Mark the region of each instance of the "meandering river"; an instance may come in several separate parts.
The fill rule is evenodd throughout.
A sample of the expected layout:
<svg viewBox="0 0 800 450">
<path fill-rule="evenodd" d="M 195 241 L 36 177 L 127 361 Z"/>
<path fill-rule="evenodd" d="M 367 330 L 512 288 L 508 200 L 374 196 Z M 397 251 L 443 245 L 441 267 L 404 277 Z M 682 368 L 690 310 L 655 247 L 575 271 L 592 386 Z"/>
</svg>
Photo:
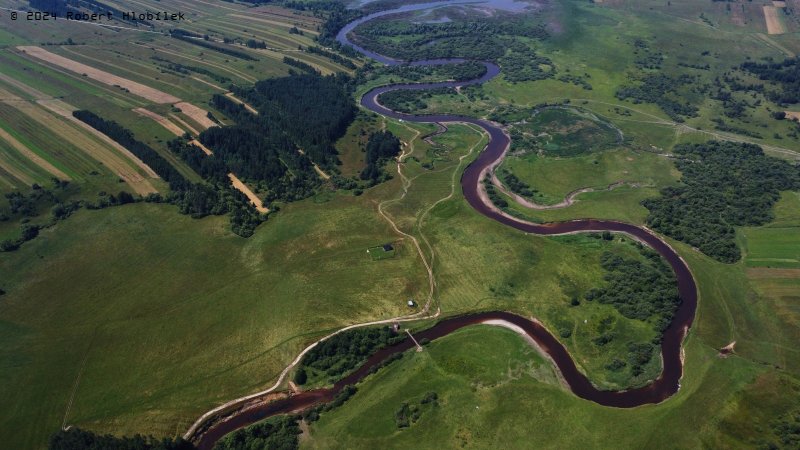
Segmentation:
<svg viewBox="0 0 800 450">
<path fill-rule="evenodd" d="M 683 367 L 681 355 L 681 345 L 694 317 L 697 304 L 697 289 L 695 281 L 685 261 L 662 239 L 644 227 L 616 221 L 588 219 L 542 224 L 531 223 L 511 216 L 499 210 L 488 199 L 480 181 L 501 162 L 510 144 L 510 139 L 500 125 L 483 119 L 448 114 L 422 115 L 403 114 L 387 109 L 378 102 L 379 95 L 391 91 L 405 89 L 419 90 L 440 87 L 455 87 L 486 82 L 500 73 L 500 67 L 491 63 L 485 63 L 487 70 L 485 76 L 465 82 L 448 82 L 421 84 L 400 84 L 376 88 L 364 95 L 361 100 L 362 106 L 384 116 L 417 123 L 459 122 L 477 125 L 487 132 L 490 139 L 485 149 L 465 170 L 461 179 L 461 185 L 466 201 L 478 212 L 488 218 L 523 232 L 539 235 L 555 235 L 573 233 L 607 231 L 626 234 L 652 248 L 667 261 L 675 273 L 682 302 L 677 311 L 670 326 L 665 330 L 661 345 L 663 369 L 659 377 L 644 387 L 623 391 L 606 391 L 597 389 L 578 368 L 565 347 L 541 324 L 512 313 L 499 311 L 478 313 L 444 319 L 429 329 L 415 334 L 416 339 L 437 339 L 463 327 L 491 320 L 507 321 L 525 331 L 554 362 L 572 393 L 579 397 L 605 406 L 625 408 L 661 402 L 678 391 Z M 300 411 L 318 403 L 332 400 L 345 386 L 356 383 L 370 373 L 370 368 L 396 353 L 406 351 L 415 345 L 408 339 L 396 345 L 381 349 L 358 369 L 329 388 L 305 391 L 287 398 L 250 408 L 234 414 L 230 418 L 215 423 L 199 437 L 198 445 L 199 449 L 210 449 L 225 434 L 273 415 Z M 389 65 L 400 64 L 397 60 L 370 51 L 353 44 L 347 35 L 360 24 L 388 14 L 431 8 L 463 2 L 435 2 L 406 6 L 365 16 L 345 26 L 337 36 L 339 43 L 352 46 L 364 55 Z M 437 65 L 465 61 L 462 59 L 415 61 L 411 65 Z"/>
</svg>

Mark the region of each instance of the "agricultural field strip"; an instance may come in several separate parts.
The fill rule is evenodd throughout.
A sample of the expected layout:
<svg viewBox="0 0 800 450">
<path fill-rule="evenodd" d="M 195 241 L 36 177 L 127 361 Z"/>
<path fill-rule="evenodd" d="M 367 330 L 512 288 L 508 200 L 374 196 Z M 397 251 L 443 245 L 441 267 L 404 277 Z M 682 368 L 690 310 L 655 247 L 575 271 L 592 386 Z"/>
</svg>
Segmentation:
<svg viewBox="0 0 800 450">
<path fill-rule="evenodd" d="M 0 127 L 0 138 L 10 145 L 16 150 L 25 156 L 31 161 L 54 176 L 62 180 L 72 180 L 69 176 L 59 169 L 54 166 L 43 158 L 35 153 Z"/>
<path fill-rule="evenodd" d="M 77 125 L 125 156 L 132 162 L 141 169 L 151 178 L 160 178 L 151 168 L 132 153 L 126 148 L 99 131 L 74 117 L 71 113 L 78 109 L 58 99 L 47 100 L 47 98 L 42 100 L 37 100 L 37 103 Z"/>
<path fill-rule="evenodd" d="M 177 136 L 181 136 L 185 131 L 179 127 L 167 118 L 157 114 L 144 108 L 136 108 L 132 110 L 139 114 L 150 118 L 158 122 L 161 126 L 165 128 Z"/>
<path fill-rule="evenodd" d="M 269 30 L 261 29 L 252 30 L 248 29 L 247 33 L 251 33 L 246 37 L 253 36 L 256 38 L 264 40 L 267 44 L 267 48 L 274 51 L 289 51 L 298 52 L 297 45 L 309 45 L 306 39 L 293 39 L 281 33 L 273 32 Z M 231 23 L 221 19 L 211 19 L 206 21 L 212 25 L 215 30 L 220 30 L 234 34 L 239 34 L 244 33 L 243 29 L 237 29 L 233 27 L 242 26 L 241 21 L 235 23 Z M 215 40 L 215 42 L 224 43 L 224 40 Z M 241 47 L 250 50 L 255 50 L 244 46 Z M 283 47 L 275 47 L 276 44 Z"/>
<path fill-rule="evenodd" d="M 109 73 L 69 59 L 35 46 L 18 46 L 17 49 L 43 61 L 72 71 L 79 74 L 83 74 L 97 81 L 113 86 L 117 85 L 128 90 L 133 94 L 158 104 L 175 103 L 181 101 L 176 97 L 150 87 Z"/>
<path fill-rule="evenodd" d="M 3 148 L 7 145 L 4 141 L 0 141 L 0 167 L 5 172 L 5 176 L 0 176 L 0 180 L 8 186 L 12 188 L 17 186 L 5 177 L 10 176 L 27 186 L 32 185 L 36 180 L 28 174 L 23 171 L 22 166 L 20 162 L 12 160 L 13 150 L 10 148 Z"/>
<path fill-rule="evenodd" d="M 208 117 L 208 111 L 207 111 L 188 102 L 180 101 L 174 104 L 174 106 L 180 109 L 183 114 L 205 129 L 217 126 L 218 125 Z"/>
<path fill-rule="evenodd" d="M 65 103 L 58 100 L 43 100 L 37 101 L 37 106 L 19 97 L 17 102 L 5 102 L 32 119 L 66 140 L 92 158 L 105 166 L 124 180 L 139 194 L 154 193 L 158 191 L 135 169 L 136 165 L 153 178 L 159 178 L 151 169 L 128 151 L 117 144 L 112 146 L 128 158 L 124 158 L 104 145 L 109 141 L 99 142 L 90 138 L 90 136 L 97 136 L 96 133 L 85 134 L 75 128 L 73 124 L 78 125 L 83 129 L 91 128 L 74 118 L 71 113 L 75 109 Z M 66 118 L 68 123 L 58 120 L 40 108 L 45 108 L 61 117 Z M 0 88 L 0 95 L 8 96 L 7 92 Z"/>
<path fill-rule="evenodd" d="M 316 30 L 309 27 L 308 25 L 301 22 L 289 23 L 284 21 L 274 20 L 263 17 L 258 13 L 254 16 L 247 16 L 239 14 L 231 14 L 227 16 L 242 19 L 251 20 L 273 25 L 279 26 L 288 30 L 295 27 L 303 31 L 303 33 L 307 33 L 315 35 L 319 34 Z"/>
<path fill-rule="evenodd" d="M 257 79 L 231 68 L 215 63 L 191 57 L 183 53 L 176 52 L 162 48 L 158 48 L 150 47 L 146 45 L 134 42 L 131 45 L 136 45 L 158 52 L 164 53 L 191 61 L 221 70 L 222 70 L 248 82 L 255 83 Z"/>
<path fill-rule="evenodd" d="M 786 32 L 785 27 L 779 16 L 778 10 L 779 9 L 772 5 L 763 5 L 763 11 L 767 29 L 769 34 L 782 34 Z"/>
<path fill-rule="evenodd" d="M 191 133 L 198 136 L 199 132 L 184 120 L 180 118 L 177 114 L 171 112 L 168 116 L 176 122 L 181 125 Z"/>
<path fill-rule="evenodd" d="M 66 46 L 62 46 L 61 49 L 79 58 L 83 58 L 103 65 L 113 67 L 121 72 L 125 72 L 136 75 L 144 75 L 141 71 L 138 72 L 129 68 L 113 64 L 103 60 L 88 56 L 70 49 L 66 48 Z M 132 58 L 128 58 L 128 61 L 133 65 L 137 65 L 152 71 L 156 70 L 153 66 L 138 62 Z M 169 89 L 174 89 L 183 92 L 185 95 L 190 93 L 180 85 L 171 84 Z M 87 48 L 97 48 L 95 47 L 87 46 Z M 161 82 L 166 82 L 162 78 Z"/>
<path fill-rule="evenodd" d="M 119 152 L 123 154 L 145 172 L 150 178 L 159 178 L 155 172 L 129 151 L 117 143 L 98 131 L 73 117 L 72 114 L 77 108 L 33 88 L 12 78 L 0 73 L 0 80 L 1 80 L 33 97 L 38 104 L 80 126 L 88 131 L 99 139 L 108 144 Z"/>
</svg>

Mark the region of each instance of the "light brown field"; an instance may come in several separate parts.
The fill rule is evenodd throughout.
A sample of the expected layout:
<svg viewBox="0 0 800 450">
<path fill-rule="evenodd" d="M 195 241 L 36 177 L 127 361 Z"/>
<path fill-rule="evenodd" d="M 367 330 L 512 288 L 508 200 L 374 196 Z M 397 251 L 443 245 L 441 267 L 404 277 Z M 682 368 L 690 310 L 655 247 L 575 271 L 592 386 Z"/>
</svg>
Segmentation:
<svg viewBox="0 0 800 450">
<path fill-rule="evenodd" d="M 786 111 L 785 112 L 786 116 L 789 120 L 800 121 L 800 112 Z"/>
<path fill-rule="evenodd" d="M 764 15 L 768 32 L 768 34 L 782 34 L 786 32 L 784 25 L 779 16 L 779 11 L 775 6 L 771 6 L 765 5 L 763 8 Z"/>
<path fill-rule="evenodd" d="M 205 110 L 187 102 L 177 102 L 174 106 L 180 109 L 182 113 L 190 118 L 204 129 L 210 128 L 218 125 L 208 118 L 208 111 Z"/>
<path fill-rule="evenodd" d="M 233 173 L 229 173 L 228 176 L 232 183 L 233 187 L 245 194 L 250 200 L 257 210 L 262 213 L 266 213 L 270 210 L 264 206 L 260 198 L 253 193 L 248 186 L 247 186 L 239 179 Z"/>
<path fill-rule="evenodd" d="M 777 8 L 784 8 L 787 6 L 785 1 L 773 1 L 773 6 Z"/>
<path fill-rule="evenodd" d="M 64 180 L 72 180 L 69 176 L 35 153 L 4 130 L 0 128 L 0 139 L 4 140 L 16 150 L 38 166 L 59 179 Z"/>
<path fill-rule="evenodd" d="M 80 74 L 84 74 L 89 78 L 111 86 L 119 86 L 128 90 L 133 94 L 159 104 L 180 102 L 180 99 L 174 96 L 144 85 L 69 59 L 35 46 L 18 46 L 17 49 L 28 55 L 43 61 L 71 71 Z"/>
<path fill-rule="evenodd" d="M 259 114 L 257 110 L 247 103 L 242 100 L 238 98 L 231 92 L 227 92 L 225 95 L 233 101 L 244 106 L 246 110 L 255 115 Z"/>
<path fill-rule="evenodd" d="M 150 118 L 154 120 L 171 132 L 177 136 L 180 136 L 184 134 L 184 130 L 179 127 L 172 122 L 168 119 L 154 112 L 148 110 L 144 108 L 136 108 L 132 110 L 139 114 Z"/>
</svg>

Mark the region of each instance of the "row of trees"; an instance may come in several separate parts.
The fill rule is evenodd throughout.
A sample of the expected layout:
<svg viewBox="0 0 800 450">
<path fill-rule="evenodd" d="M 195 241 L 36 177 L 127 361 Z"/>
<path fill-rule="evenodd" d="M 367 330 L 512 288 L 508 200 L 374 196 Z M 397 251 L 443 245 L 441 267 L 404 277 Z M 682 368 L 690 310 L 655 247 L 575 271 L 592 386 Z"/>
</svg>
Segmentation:
<svg viewBox="0 0 800 450">
<path fill-rule="evenodd" d="M 779 198 L 781 191 L 800 189 L 800 168 L 785 161 L 766 156 L 760 147 L 752 144 L 712 141 L 702 144 L 689 144 L 676 146 L 673 152 L 677 155 L 676 166 L 682 173 L 681 185 L 663 188 L 660 197 L 646 200 L 642 203 L 649 211 L 647 225 L 668 236 L 687 243 L 719 261 L 731 263 L 740 259 L 741 253 L 736 243 L 734 226 L 757 226 L 770 222 L 773 218 L 772 207 Z"/>
</svg>

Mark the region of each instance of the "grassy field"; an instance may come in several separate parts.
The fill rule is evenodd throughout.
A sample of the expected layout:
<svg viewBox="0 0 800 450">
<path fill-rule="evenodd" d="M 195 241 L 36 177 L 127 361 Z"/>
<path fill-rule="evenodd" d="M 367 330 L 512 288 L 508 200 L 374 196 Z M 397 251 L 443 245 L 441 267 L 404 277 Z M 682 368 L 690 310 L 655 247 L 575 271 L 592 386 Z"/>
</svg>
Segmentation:
<svg viewBox="0 0 800 450">
<path fill-rule="evenodd" d="M 64 421 L 99 431 L 127 434 L 145 432 L 163 435 L 181 434 L 202 411 L 233 397 L 270 385 L 287 361 L 317 334 L 350 323 L 403 314 L 407 297 L 422 297 L 428 283 L 410 242 L 396 242 L 396 256 L 375 262 L 364 253 L 373 243 L 397 240 L 394 232 L 375 214 L 368 214 L 370 197 L 335 197 L 324 205 L 308 201 L 285 208 L 285 213 L 273 218 L 249 240 L 230 235 L 222 218 L 195 220 L 179 215 L 171 206 L 133 205 L 96 212 L 82 211 L 15 252 L 0 255 L 0 277 L 6 294 L 0 307 L 0 364 L 3 368 L 2 398 L 6 399 L 0 434 L 13 448 L 39 448 Z"/>
<path fill-rule="evenodd" d="M 605 189 L 613 183 L 623 182 L 649 188 L 658 188 L 675 183 L 679 174 L 669 159 L 649 152 L 639 152 L 626 149 L 620 149 L 568 158 L 554 158 L 533 154 L 509 155 L 500 167 L 508 170 L 537 191 L 536 203 L 550 204 L 560 202 L 570 192 L 587 187 L 599 190 Z"/>
</svg>

